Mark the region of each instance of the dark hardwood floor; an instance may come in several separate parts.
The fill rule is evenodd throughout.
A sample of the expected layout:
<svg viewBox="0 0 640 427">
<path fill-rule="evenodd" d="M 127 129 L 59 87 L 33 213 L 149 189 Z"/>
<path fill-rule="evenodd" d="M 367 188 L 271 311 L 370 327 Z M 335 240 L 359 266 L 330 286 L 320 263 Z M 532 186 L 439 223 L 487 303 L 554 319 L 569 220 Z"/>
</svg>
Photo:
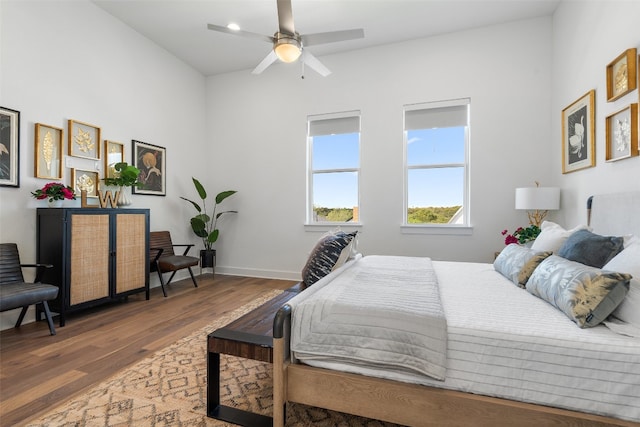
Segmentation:
<svg viewBox="0 0 640 427">
<path fill-rule="evenodd" d="M 195 288 L 189 278 L 170 284 L 167 298 L 163 298 L 161 288 L 152 288 L 150 301 L 144 300 L 144 293 L 131 296 L 128 300 L 69 315 L 65 327 L 59 328 L 56 320 L 57 335 L 50 336 L 46 322 L 31 322 L 17 329 L 13 328 L 0 332 L 0 426 L 13 426 L 22 424 L 143 358 L 206 325 L 218 316 L 238 308 L 272 289 L 287 289 L 296 283 L 291 281 L 237 277 L 215 274 L 215 280 L 211 274 L 198 277 L 199 287 Z"/>
</svg>

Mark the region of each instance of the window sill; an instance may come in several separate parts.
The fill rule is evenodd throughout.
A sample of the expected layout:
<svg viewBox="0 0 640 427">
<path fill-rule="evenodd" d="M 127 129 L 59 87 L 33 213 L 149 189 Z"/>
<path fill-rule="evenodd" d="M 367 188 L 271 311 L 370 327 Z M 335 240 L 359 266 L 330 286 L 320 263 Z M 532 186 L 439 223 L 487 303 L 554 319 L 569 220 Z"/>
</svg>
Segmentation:
<svg viewBox="0 0 640 427">
<path fill-rule="evenodd" d="M 468 226 L 424 225 L 401 225 L 401 234 L 416 234 L 439 235 L 473 235 L 473 227 Z"/>
<path fill-rule="evenodd" d="M 345 231 L 360 229 L 362 228 L 362 223 L 354 223 L 334 222 L 329 223 L 308 223 L 304 224 L 305 231 L 314 232 L 326 232 L 338 229 Z"/>
</svg>

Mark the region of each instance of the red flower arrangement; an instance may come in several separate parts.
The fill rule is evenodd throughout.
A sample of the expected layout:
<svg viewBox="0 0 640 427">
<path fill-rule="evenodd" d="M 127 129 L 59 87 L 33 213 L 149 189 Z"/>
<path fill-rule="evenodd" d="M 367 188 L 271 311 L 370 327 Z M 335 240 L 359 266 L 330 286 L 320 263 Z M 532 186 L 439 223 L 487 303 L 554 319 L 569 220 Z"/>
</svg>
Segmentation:
<svg viewBox="0 0 640 427">
<path fill-rule="evenodd" d="M 74 189 L 61 183 L 52 182 L 47 184 L 42 188 L 30 193 L 34 196 L 33 197 L 39 200 L 47 199 L 51 202 L 55 200 L 62 200 L 66 199 L 75 200 L 76 198 Z"/>
<path fill-rule="evenodd" d="M 520 227 L 515 230 L 513 234 L 508 234 L 508 230 L 506 229 L 501 232 L 502 236 L 506 235 L 505 240 L 505 245 L 508 245 L 512 243 L 520 244 L 524 244 L 530 241 L 535 240 L 540 233 L 540 228 L 535 225 L 531 225 L 526 228 Z"/>
</svg>

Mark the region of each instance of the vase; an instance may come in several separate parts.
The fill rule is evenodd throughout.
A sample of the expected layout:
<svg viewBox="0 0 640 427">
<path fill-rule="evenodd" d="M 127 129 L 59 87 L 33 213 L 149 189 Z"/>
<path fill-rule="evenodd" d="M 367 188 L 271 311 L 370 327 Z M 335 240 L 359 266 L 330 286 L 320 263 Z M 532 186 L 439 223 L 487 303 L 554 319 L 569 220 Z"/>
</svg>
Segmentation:
<svg viewBox="0 0 640 427">
<path fill-rule="evenodd" d="M 212 249 L 213 250 L 200 250 L 200 268 L 212 268 L 215 273 L 215 270 L 216 250 Z"/>
<path fill-rule="evenodd" d="M 59 208 L 63 206 L 63 200 L 48 200 L 48 207 L 51 208 Z"/>
<path fill-rule="evenodd" d="M 132 204 L 131 189 L 131 187 L 127 186 L 120 186 L 119 189 L 119 196 L 117 204 L 119 208 L 120 207 L 128 206 Z"/>
</svg>

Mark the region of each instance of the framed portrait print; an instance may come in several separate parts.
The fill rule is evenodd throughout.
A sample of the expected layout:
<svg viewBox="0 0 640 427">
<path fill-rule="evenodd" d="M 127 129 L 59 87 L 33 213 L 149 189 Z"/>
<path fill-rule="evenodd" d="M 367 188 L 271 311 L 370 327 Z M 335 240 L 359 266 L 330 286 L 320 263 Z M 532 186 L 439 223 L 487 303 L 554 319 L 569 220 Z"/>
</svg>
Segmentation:
<svg viewBox="0 0 640 427">
<path fill-rule="evenodd" d="M 623 109 L 611 115 L 606 118 L 606 161 L 614 161 L 636 156 L 638 155 L 638 104 L 634 103 Z"/>
<path fill-rule="evenodd" d="M 97 171 L 81 170 L 83 169 L 71 168 L 71 185 L 77 195 L 80 195 L 82 190 L 87 190 L 87 197 L 98 197 L 99 183 L 99 176 Z"/>
<path fill-rule="evenodd" d="M 132 140 L 133 148 L 133 163 L 140 171 L 139 181 L 141 182 L 141 186 L 137 187 L 132 187 L 133 194 L 141 194 L 162 196 L 166 196 L 166 149 L 162 147 L 135 140 Z"/>
<path fill-rule="evenodd" d="M 124 162 L 124 144 L 118 142 L 105 140 L 104 143 L 105 148 L 104 163 L 104 178 L 111 178 L 115 177 L 115 171 L 114 167 L 116 163 Z"/>
<path fill-rule="evenodd" d="M 19 187 L 19 143 L 20 113 L 21 112 L 0 106 L 0 186 Z"/>
<path fill-rule="evenodd" d="M 100 152 L 101 130 L 99 127 L 74 120 L 68 120 L 68 154 L 71 156 L 79 157 L 96 160 L 100 160 Z"/>
<path fill-rule="evenodd" d="M 612 101 L 636 89 L 637 85 L 637 77 L 636 48 L 627 49 L 607 66 L 607 101 Z"/>
<path fill-rule="evenodd" d="M 595 114 L 594 110 L 595 94 L 595 90 L 591 90 L 562 111 L 562 174 L 576 171 L 582 169 L 595 166 Z"/>
<path fill-rule="evenodd" d="M 62 179 L 63 169 L 62 159 L 63 157 L 63 129 L 48 125 L 37 123 L 35 125 L 35 177 L 39 178 Z"/>
</svg>

